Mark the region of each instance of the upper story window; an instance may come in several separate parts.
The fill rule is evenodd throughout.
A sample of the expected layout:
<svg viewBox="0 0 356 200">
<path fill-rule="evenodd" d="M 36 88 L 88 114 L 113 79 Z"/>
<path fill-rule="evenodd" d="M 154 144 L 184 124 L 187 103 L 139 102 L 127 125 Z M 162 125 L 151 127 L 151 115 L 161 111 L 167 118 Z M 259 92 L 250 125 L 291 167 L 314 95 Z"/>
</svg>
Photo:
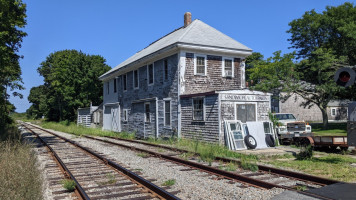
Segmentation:
<svg viewBox="0 0 356 200">
<path fill-rule="evenodd" d="M 107 87 L 107 94 L 109 94 L 109 87 L 110 81 L 108 81 L 106 85 L 107 85 L 106 89 Z"/>
<path fill-rule="evenodd" d="M 234 63 L 232 58 L 223 58 L 223 76 L 226 77 L 233 77 L 234 75 Z"/>
<path fill-rule="evenodd" d="M 138 70 L 134 70 L 133 73 L 133 84 L 135 89 L 139 88 L 139 74 Z"/>
<path fill-rule="evenodd" d="M 154 66 L 153 64 L 149 64 L 147 68 L 148 74 L 148 85 L 152 85 L 154 82 Z"/>
<path fill-rule="evenodd" d="M 125 92 L 127 89 L 127 74 L 123 74 L 125 75 L 122 75 L 123 89 Z"/>
<path fill-rule="evenodd" d="M 196 55 L 195 58 L 194 64 L 195 68 L 194 71 L 195 73 L 193 74 L 198 75 L 206 75 L 206 56 L 202 55 Z"/>
<path fill-rule="evenodd" d="M 168 78 L 168 61 L 166 60 L 164 60 L 164 79 L 167 80 Z"/>
<path fill-rule="evenodd" d="M 204 121 L 204 98 L 202 97 L 198 97 L 200 98 L 193 98 L 193 120 Z"/>
<path fill-rule="evenodd" d="M 115 77 L 114 82 L 114 93 L 118 92 L 117 91 L 117 79 Z"/>
</svg>

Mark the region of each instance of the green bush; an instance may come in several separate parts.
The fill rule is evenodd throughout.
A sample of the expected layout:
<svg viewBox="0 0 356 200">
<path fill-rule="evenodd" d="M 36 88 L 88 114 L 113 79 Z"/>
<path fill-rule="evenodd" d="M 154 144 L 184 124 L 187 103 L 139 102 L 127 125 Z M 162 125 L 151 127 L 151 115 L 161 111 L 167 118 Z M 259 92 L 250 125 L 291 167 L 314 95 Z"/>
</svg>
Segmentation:
<svg viewBox="0 0 356 200">
<path fill-rule="evenodd" d="M 299 160 L 307 160 L 312 158 L 313 156 L 313 147 L 310 145 L 309 145 L 305 147 L 301 147 L 301 148 L 300 152 L 296 155 L 296 159 Z"/>
<path fill-rule="evenodd" d="M 61 182 L 61 183 L 63 187 L 64 188 L 68 191 L 71 192 L 75 190 L 76 185 L 74 180 L 68 179 L 63 179 Z"/>
</svg>

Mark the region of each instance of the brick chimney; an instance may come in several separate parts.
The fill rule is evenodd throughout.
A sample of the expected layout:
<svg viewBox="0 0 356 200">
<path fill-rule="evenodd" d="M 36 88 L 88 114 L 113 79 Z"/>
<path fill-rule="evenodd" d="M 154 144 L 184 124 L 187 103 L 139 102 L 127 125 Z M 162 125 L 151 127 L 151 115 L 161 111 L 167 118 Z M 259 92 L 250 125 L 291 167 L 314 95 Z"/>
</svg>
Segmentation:
<svg viewBox="0 0 356 200">
<path fill-rule="evenodd" d="M 190 23 L 191 25 L 192 20 L 191 19 L 191 13 L 190 12 L 186 12 L 184 15 L 184 27 L 187 27 Z"/>
</svg>

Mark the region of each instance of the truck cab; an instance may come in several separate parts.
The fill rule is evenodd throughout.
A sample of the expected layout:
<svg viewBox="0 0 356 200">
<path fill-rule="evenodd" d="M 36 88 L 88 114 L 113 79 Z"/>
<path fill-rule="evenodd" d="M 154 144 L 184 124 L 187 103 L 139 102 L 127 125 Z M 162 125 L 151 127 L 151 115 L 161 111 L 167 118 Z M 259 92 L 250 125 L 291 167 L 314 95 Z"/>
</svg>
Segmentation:
<svg viewBox="0 0 356 200">
<path fill-rule="evenodd" d="M 278 137 L 281 142 L 290 142 L 296 137 L 301 137 L 312 136 L 311 127 L 312 126 L 308 125 L 305 121 L 300 121 L 296 119 L 296 118 L 293 114 L 289 113 L 275 113 L 274 116 L 278 121 L 277 130 Z"/>
</svg>

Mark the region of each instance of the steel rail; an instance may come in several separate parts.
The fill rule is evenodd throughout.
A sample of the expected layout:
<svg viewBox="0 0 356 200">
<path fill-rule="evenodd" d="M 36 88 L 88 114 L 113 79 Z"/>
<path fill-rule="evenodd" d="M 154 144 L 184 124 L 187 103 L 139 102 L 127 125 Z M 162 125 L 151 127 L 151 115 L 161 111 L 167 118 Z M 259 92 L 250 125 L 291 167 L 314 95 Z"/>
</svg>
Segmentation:
<svg viewBox="0 0 356 200">
<path fill-rule="evenodd" d="M 257 165 L 259 169 L 260 170 L 265 172 L 272 173 L 277 175 L 281 175 L 285 177 L 291 178 L 302 181 L 306 181 L 319 185 L 328 185 L 338 183 L 342 183 L 342 182 L 330 179 L 328 179 L 311 175 L 305 174 L 300 173 L 272 167 L 261 165 Z M 135 143 L 142 144 L 150 146 L 162 148 L 174 151 L 177 151 L 185 153 L 189 153 L 193 154 L 197 156 L 201 156 L 197 153 L 185 150 L 167 146 L 149 143 L 141 141 L 126 139 L 119 138 L 107 136 L 105 136 L 105 137 L 113 139 L 125 141 Z M 218 161 L 229 162 L 234 162 L 240 164 L 241 162 L 237 160 L 221 157 L 216 157 L 217 162 Z"/>
<path fill-rule="evenodd" d="M 55 159 L 57 163 L 59 163 L 60 166 L 62 171 L 64 171 L 65 176 L 69 176 L 70 179 L 74 181 L 76 185 L 75 187 L 77 192 L 76 194 L 80 196 L 78 197 L 85 200 L 90 200 L 89 196 L 86 193 L 79 183 L 70 171 L 66 166 L 61 159 L 53 149 L 49 146 L 47 142 L 42 139 L 38 134 L 23 124 L 23 126 L 38 138 L 41 142 L 41 143 L 45 145 L 46 147 L 51 153 Z"/>
<path fill-rule="evenodd" d="M 108 159 L 88 149 L 74 141 L 68 139 L 57 134 L 42 128 L 28 124 L 29 125 L 58 137 L 87 152 L 92 155 L 101 160 L 105 163 L 116 169 L 120 171 L 137 182 L 145 187 L 159 196 L 164 199 L 171 200 L 179 200 L 179 198 L 174 195 L 171 194 L 163 189 L 139 176 L 133 172 Z"/>
</svg>

